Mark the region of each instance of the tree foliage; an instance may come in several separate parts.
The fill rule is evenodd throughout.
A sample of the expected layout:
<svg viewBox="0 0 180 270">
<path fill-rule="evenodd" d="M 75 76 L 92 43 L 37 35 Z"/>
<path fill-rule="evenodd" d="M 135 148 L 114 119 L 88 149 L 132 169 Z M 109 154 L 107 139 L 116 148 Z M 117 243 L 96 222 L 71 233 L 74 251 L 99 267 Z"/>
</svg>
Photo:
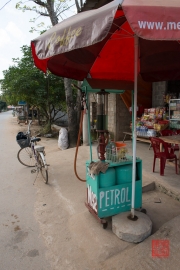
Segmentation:
<svg viewBox="0 0 180 270">
<path fill-rule="evenodd" d="M 47 119 L 51 122 L 53 122 L 52 112 L 56 114 L 58 110 L 66 111 L 65 95 L 63 79 L 52 74 L 50 72 L 46 74 L 36 68 L 33 61 L 31 54 L 31 49 L 27 46 L 20 47 L 24 56 L 20 59 L 13 59 L 14 65 L 4 72 L 4 79 L 2 82 L 3 95 L 8 103 L 16 105 L 19 100 L 24 100 L 29 104 L 38 107 L 44 114 Z"/>
<path fill-rule="evenodd" d="M 61 18 L 62 21 L 63 19 L 62 15 L 64 15 L 66 10 L 71 7 L 71 1 L 69 0 L 32 0 L 30 1 L 26 1 L 17 3 L 16 8 L 21 10 L 24 12 L 28 10 L 29 11 L 34 11 L 39 16 L 45 16 L 45 17 L 49 16 L 51 23 L 53 26 L 57 24 Z M 78 94 L 76 97 L 76 103 L 70 101 L 74 100 L 73 96 L 74 94 L 74 90 L 71 86 L 71 80 L 66 78 L 64 78 L 64 82 L 66 98 L 67 109 L 68 117 L 68 127 L 69 143 L 70 147 L 72 147 L 76 146 L 76 144 L 78 136 L 78 132 L 80 115 L 80 107 L 81 109 L 80 103 L 79 92 L 78 90 Z M 75 0 L 76 7 L 78 12 L 79 12 L 83 5 L 84 0 Z M 26 2 L 34 3 L 34 6 L 27 6 Z M 35 23 L 35 18 L 34 21 Z"/>
<path fill-rule="evenodd" d="M 31 19 L 30 22 L 36 23 L 37 19 L 42 16 L 45 17 L 49 17 L 52 25 L 54 25 L 63 20 L 67 17 L 65 12 L 75 5 L 72 0 L 30 0 L 28 1 L 20 1 L 16 4 L 16 8 L 24 12 L 27 11 L 33 11 L 37 16 Z M 41 28 L 45 26 L 44 22 L 40 22 L 40 23 L 35 26 L 37 27 L 31 27 L 31 28 L 30 32 L 37 31 Z M 77 2 L 78 4 L 78 0 L 74 0 Z"/>
</svg>

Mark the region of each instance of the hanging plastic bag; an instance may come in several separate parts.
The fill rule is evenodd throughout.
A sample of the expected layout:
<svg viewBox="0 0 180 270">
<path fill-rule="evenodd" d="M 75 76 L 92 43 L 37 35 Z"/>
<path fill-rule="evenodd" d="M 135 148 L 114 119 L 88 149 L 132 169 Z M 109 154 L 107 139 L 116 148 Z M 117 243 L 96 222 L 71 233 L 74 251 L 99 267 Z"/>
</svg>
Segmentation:
<svg viewBox="0 0 180 270">
<path fill-rule="evenodd" d="M 68 136 L 68 132 L 66 128 L 61 128 L 59 132 L 58 144 L 58 148 L 61 148 L 59 149 L 64 150 L 68 148 L 69 147 Z"/>
</svg>

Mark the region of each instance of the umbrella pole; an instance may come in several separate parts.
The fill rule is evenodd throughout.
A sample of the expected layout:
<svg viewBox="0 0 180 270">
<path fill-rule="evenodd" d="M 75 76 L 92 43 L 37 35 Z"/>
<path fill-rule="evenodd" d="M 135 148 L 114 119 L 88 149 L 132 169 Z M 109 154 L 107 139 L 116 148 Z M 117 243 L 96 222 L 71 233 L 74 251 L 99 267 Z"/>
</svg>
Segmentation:
<svg viewBox="0 0 180 270">
<path fill-rule="evenodd" d="M 86 90 L 87 105 L 87 108 L 86 109 L 88 113 L 88 136 L 90 151 L 90 162 L 92 162 L 92 151 L 91 136 L 91 132 L 90 117 L 90 109 L 89 98 L 89 94 Z"/>
<path fill-rule="evenodd" d="M 133 159 L 132 178 L 132 191 L 131 208 L 131 218 L 134 218 L 135 204 L 135 190 L 136 172 L 136 124 L 137 106 L 137 84 L 138 66 L 138 38 L 135 34 L 134 39 L 134 49 L 135 53 L 134 58 L 134 95 L 134 104 L 133 123 Z"/>
</svg>

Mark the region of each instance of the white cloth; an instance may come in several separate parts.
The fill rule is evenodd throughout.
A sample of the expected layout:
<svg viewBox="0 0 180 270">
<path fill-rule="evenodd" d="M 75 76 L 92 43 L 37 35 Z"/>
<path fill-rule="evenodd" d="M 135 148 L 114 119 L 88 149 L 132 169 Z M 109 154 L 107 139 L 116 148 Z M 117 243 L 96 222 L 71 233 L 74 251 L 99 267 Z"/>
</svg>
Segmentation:
<svg viewBox="0 0 180 270">
<path fill-rule="evenodd" d="M 59 149 L 64 150 L 68 148 L 69 147 L 68 136 L 68 132 L 66 128 L 61 128 L 59 132 L 58 144 L 58 148 L 61 148 Z"/>
</svg>

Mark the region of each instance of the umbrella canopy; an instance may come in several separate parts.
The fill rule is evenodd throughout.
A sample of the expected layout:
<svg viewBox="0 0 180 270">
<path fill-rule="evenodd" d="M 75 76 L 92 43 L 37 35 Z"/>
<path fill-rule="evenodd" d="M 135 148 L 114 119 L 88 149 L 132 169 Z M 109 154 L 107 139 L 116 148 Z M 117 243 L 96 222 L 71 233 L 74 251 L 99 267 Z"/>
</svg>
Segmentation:
<svg viewBox="0 0 180 270">
<path fill-rule="evenodd" d="M 133 89 L 134 73 L 134 35 L 139 37 L 138 73 L 140 78 L 146 81 L 156 81 L 180 79 L 180 45 L 178 40 L 180 40 L 180 23 L 179 19 L 180 9 L 180 0 L 151 0 L 150 2 L 146 0 L 116 0 L 98 9 L 80 13 L 56 25 L 33 41 L 31 43 L 33 55 L 36 66 L 45 72 L 48 69 L 53 73 L 59 76 L 81 80 L 88 77 L 88 81 L 92 87 L 96 88 Z"/>
</svg>

